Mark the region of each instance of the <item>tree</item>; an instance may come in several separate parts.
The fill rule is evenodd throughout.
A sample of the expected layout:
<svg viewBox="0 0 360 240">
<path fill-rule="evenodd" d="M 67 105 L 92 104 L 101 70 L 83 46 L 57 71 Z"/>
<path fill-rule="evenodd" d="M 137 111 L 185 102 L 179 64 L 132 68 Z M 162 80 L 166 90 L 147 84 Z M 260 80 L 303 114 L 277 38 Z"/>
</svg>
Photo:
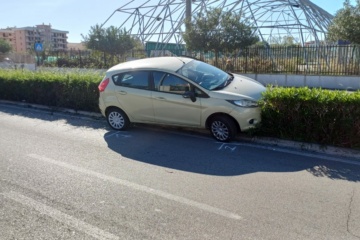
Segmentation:
<svg viewBox="0 0 360 240">
<path fill-rule="evenodd" d="M 10 44 L 6 41 L 2 39 L 0 39 L 0 53 L 6 53 L 10 52 L 12 48 Z"/>
<path fill-rule="evenodd" d="M 219 52 L 226 51 L 232 51 L 249 46 L 257 42 L 259 39 L 254 33 L 253 29 L 248 24 L 241 22 L 241 15 L 233 12 L 222 12 L 222 9 L 217 8 L 208 10 L 204 13 L 200 11 L 194 18 L 194 20 L 186 23 L 186 30 L 183 36 L 186 45 L 189 50 L 195 50 L 207 52 L 208 51 L 214 51 L 217 58 Z"/>
<path fill-rule="evenodd" d="M 337 12 L 334 18 L 332 23 L 329 27 L 328 32 L 328 39 L 334 41 L 342 40 L 349 41 L 354 44 L 360 44 L 360 0 L 357 0 L 356 6 L 351 5 L 349 0 L 344 1 L 344 7 Z"/>
<path fill-rule="evenodd" d="M 295 47 L 300 45 L 295 42 L 295 38 L 294 37 L 289 35 L 284 36 L 278 35 L 280 36 L 272 36 L 269 42 L 269 46 L 274 47 Z"/>
<path fill-rule="evenodd" d="M 85 37 L 83 37 L 87 48 L 100 51 L 104 53 L 108 53 L 112 56 L 120 55 L 121 56 L 129 50 L 133 49 L 135 46 L 135 40 L 127 33 L 125 29 L 120 29 L 116 27 L 112 26 L 105 29 L 98 25 L 96 25 L 91 27 L 89 34 Z"/>
</svg>

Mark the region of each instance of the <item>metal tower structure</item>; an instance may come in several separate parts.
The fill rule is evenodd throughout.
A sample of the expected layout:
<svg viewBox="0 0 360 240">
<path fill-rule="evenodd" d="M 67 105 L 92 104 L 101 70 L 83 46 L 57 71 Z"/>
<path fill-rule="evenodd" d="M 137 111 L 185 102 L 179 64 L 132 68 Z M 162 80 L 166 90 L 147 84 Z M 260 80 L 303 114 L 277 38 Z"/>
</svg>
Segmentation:
<svg viewBox="0 0 360 240">
<path fill-rule="evenodd" d="M 273 43 L 284 37 L 291 37 L 296 44 L 304 45 L 309 42 L 319 45 L 321 41 L 325 40 L 325 35 L 328 27 L 332 20 L 333 16 L 309 0 L 148 0 L 146 1 L 132 0 L 115 10 L 102 25 L 109 24 L 124 28 L 132 35 L 137 37 L 144 43 L 150 41 L 154 42 L 183 44 L 182 34 L 185 30 L 185 21 L 186 17 L 189 13 L 193 16 L 210 8 L 220 8 L 224 11 L 228 11 L 240 13 L 245 21 L 249 23 L 255 29 L 256 33 L 263 42 Z"/>
</svg>

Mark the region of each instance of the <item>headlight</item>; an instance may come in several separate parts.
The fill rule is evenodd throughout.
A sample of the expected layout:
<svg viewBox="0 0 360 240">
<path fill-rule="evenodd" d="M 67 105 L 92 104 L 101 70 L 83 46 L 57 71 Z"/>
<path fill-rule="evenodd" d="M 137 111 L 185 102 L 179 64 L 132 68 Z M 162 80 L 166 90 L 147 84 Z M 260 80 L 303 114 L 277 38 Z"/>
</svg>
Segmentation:
<svg viewBox="0 0 360 240">
<path fill-rule="evenodd" d="M 226 100 L 229 102 L 237 106 L 242 107 L 248 107 L 246 108 L 257 107 L 258 105 L 259 104 L 255 101 L 250 100 L 246 99 L 241 99 L 239 100 Z"/>
</svg>

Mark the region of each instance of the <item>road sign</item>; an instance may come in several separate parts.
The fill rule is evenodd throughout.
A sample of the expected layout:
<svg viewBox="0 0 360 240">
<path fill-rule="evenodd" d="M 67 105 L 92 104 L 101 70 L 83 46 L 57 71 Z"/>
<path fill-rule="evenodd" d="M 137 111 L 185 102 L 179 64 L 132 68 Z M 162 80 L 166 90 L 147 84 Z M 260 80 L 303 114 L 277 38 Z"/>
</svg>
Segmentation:
<svg viewBox="0 0 360 240">
<path fill-rule="evenodd" d="M 40 52 L 43 51 L 43 44 L 41 43 L 35 43 L 34 46 L 34 48 L 36 52 Z"/>
</svg>

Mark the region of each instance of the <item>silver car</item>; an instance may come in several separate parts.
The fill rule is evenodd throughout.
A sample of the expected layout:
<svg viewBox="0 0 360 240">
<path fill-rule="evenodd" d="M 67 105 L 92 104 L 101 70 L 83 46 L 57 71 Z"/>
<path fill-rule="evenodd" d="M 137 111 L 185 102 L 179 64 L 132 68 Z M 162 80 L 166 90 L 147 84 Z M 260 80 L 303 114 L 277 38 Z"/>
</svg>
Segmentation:
<svg viewBox="0 0 360 240">
<path fill-rule="evenodd" d="M 257 103 L 265 89 L 263 85 L 252 79 L 223 71 L 204 62 L 184 57 L 159 57 L 131 61 L 119 64 L 109 69 L 99 86 L 100 95 L 99 104 L 101 112 L 106 118 L 110 126 L 117 130 L 124 130 L 132 123 L 144 123 L 209 129 L 212 135 L 216 140 L 224 142 L 232 140 L 239 132 L 254 127 L 260 120 L 260 110 Z"/>
</svg>

